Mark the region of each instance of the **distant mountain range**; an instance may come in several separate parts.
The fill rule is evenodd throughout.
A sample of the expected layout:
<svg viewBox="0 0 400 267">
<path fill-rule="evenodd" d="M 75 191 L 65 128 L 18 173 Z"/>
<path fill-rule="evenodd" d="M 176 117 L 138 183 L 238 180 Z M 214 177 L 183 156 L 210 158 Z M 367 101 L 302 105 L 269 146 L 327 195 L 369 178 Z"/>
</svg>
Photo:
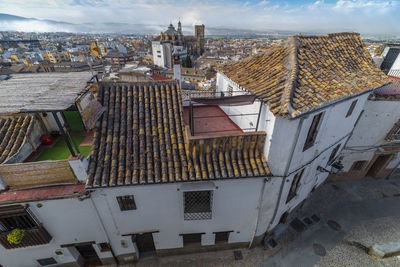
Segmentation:
<svg viewBox="0 0 400 267">
<path fill-rule="evenodd" d="M 30 18 L 1 13 L 0 14 L 0 29 L 4 31 L 38 32 L 67 32 L 90 33 L 111 33 L 142 34 L 157 34 L 167 29 L 167 25 L 151 25 L 141 24 L 119 23 L 90 23 L 76 24 L 65 22 L 50 20 L 43 20 L 34 18 Z M 294 32 L 274 31 L 258 31 L 238 29 L 229 28 L 207 27 L 206 25 L 206 35 L 231 36 L 252 36 L 269 34 L 274 35 L 290 35 Z M 184 26 L 183 30 L 185 34 L 193 34 L 193 28 L 189 26 Z"/>
<path fill-rule="evenodd" d="M 158 34 L 162 31 L 166 30 L 168 25 L 159 25 L 120 23 L 87 23 L 77 24 L 59 21 L 49 20 L 43 20 L 35 18 L 30 18 L 1 13 L 0 14 L 0 31 L 40 32 L 49 32 L 94 33 L 106 33 L 129 34 Z M 211 36 L 247 37 L 279 36 L 279 37 L 292 35 L 300 32 L 291 31 L 267 30 L 262 31 L 258 30 L 243 29 L 220 27 L 213 27 L 206 25 L 206 35 Z M 194 30 L 192 26 L 183 26 L 184 34 L 192 35 Z M 315 32 L 301 32 L 305 34 L 315 34 L 326 33 L 323 31 Z M 389 36 L 385 36 L 387 39 Z"/>
</svg>

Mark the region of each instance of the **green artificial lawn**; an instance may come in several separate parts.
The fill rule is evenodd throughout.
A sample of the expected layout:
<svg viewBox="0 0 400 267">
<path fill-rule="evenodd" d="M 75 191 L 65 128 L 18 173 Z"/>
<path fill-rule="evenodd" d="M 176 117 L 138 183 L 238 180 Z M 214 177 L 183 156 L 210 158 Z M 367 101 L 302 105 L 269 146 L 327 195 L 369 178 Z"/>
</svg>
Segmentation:
<svg viewBox="0 0 400 267">
<path fill-rule="evenodd" d="M 71 129 L 71 132 L 80 132 L 85 131 L 85 129 L 81 119 L 80 115 L 78 111 L 64 111 L 63 113 L 66 120 L 68 124 Z"/>
<path fill-rule="evenodd" d="M 63 138 L 60 138 L 58 142 L 51 147 L 46 147 L 43 151 L 35 161 L 56 160 L 63 160 L 68 159 L 71 153 L 70 152 Z M 91 150 L 92 146 L 79 146 L 80 143 L 84 140 L 85 136 L 72 136 L 73 141 L 74 140 L 75 144 L 77 144 L 80 152 L 86 157 L 88 156 Z"/>
</svg>

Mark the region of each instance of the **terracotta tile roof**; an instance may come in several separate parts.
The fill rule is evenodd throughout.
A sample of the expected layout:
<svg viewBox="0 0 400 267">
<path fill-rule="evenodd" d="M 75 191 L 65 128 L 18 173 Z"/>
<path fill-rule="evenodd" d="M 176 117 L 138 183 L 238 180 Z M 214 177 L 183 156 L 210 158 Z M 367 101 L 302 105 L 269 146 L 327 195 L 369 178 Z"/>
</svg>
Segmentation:
<svg viewBox="0 0 400 267">
<path fill-rule="evenodd" d="M 179 88 L 176 81 L 163 82 L 115 83 L 101 83 L 99 89 L 99 100 L 106 109 L 97 126 L 89 168 L 89 177 L 87 181 L 87 187 L 109 186 L 157 183 L 243 177 L 269 174 L 262 150 L 263 143 L 265 139 L 265 132 L 248 134 L 242 137 L 228 136 L 204 137 L 187 137 L 183 119 L 183 110 Z"/>
<path fill-rule="evenodd" d="M 10 157 L 17 153 L 21 146 L 22 146 L 26 136 L 30 134 L 34 120 L 33 116 L 29 115 L 18 115 L 20 116 L 8 117 L 0 117 L 0 164 L 7 160 Z"/>
<path fill-rule="evenodd" d="M 309 36 L 299 35 L 291 37 L 286 42 L 275 47 L 265 53 L 256 55 L 242 61 L 221 67 L 221 72 L 241 87 L 254 93 L 268 104 L 275 116 L 295 117 L 301 113 L 319 106 L 327 102 L 343 97 L 356 94 L 379 87 L 390 81 L 385 76 L 374 63 L 371 57 L 357 33 L 338 33 L 321 36 Z"/>
</svg>

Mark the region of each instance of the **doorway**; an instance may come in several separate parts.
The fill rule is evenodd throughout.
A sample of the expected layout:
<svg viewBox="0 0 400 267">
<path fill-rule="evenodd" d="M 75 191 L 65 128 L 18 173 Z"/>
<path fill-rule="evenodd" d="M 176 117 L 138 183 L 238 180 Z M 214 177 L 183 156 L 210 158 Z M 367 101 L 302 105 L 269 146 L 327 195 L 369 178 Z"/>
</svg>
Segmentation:
<svg viewBox="0 0 400 267">
<path fill-rule="evenodd" d="M 83 244 L 81 245 L 76 245 L 74 246 L 79 253 L 82 258 L 83 258 L 84 262 L 84 266 L 87 267 L 98 266 L 102 265 L 102 263 L 95 250 L 94 249 L 92 244 Z"/>
<path fill-rule="evenodd" d="M 155 256 L 155 247 L 152 233 L 140 233 L 138 234 L 132 235 L 132 238 L 133 242 L 136 242 L 137 247 L 139 251 L 140 258 L 146 257 L 150 257 Z"/>
<path fill-rule="evenodd" d="M 381 171 L 383 171 L 391 159 L 392 157 L 392 155 L 378 155 L 378 156 L 373 163 L 368 171 L 367 175 L 376 178 L 383 178 L 385 177 L 380 177 Z"/>
</svg>

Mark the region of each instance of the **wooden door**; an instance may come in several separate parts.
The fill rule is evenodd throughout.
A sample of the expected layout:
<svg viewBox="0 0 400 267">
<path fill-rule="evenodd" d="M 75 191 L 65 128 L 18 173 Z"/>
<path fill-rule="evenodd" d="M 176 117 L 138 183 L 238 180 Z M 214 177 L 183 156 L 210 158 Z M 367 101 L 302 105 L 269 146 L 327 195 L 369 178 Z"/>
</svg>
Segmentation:
<svg viewBox="0 0 400 267">
<path fill-rule="evenodd" d="M 138 248 L 139 252 L 141 258 L 147 256 L 151 256 L 155 255 L 155 249 L 153 237 L 152 233 L 144 233 L 140 234 L 136 234 L 134 238 L 136 239 L 136 244 Z"/>
<path fill-rule="evenodd" d="M 392 156 L 393 155 L 379 155 L 371 166 L 367 174 L 369 176 L 376 178 L 381 178 L 379 177 L 378 177 L 380 172 L 383 171 L 389 162 Z"/>
</svg>

